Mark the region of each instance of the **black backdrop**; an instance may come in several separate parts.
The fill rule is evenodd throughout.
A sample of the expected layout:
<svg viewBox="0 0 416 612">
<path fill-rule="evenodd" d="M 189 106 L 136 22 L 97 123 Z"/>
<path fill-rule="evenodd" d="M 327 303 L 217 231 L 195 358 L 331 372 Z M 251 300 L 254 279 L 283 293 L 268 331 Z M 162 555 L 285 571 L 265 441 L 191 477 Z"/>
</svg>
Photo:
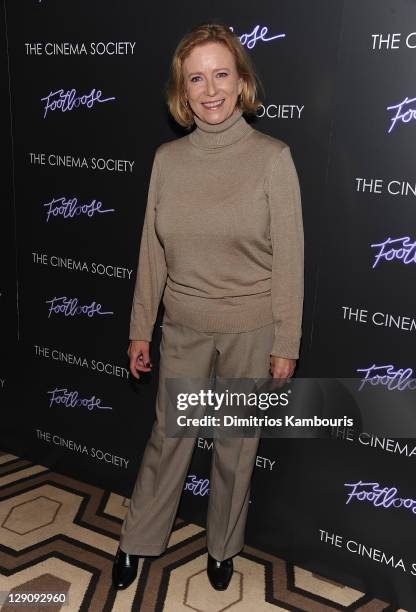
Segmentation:
<svg viewBox="0 0 416 612">
<path fill-rule="evenodd" d="M 408 0 L 369 0 L 359 3 L 325 0 L 293 0 L 246 2 L 166 3 L 51 1 L 4 2 L 2 70 L 7 95 L 3 97 L 1 265 L 0 296 L 1 320 L 0 390 L 2 402 L 1 448 L 129 497 L 153 421 L 162 307 L 159 312 L 151 349 L 156 371 L 137 385 L 129 376 L 127 354 L 129 316 L 151 163 L 156 145 L 184 134 L 167 116 L 162 94 L 172 52 L 185 31 L 197 23 L 218 18 L 232 26 L 253 57 L 266 93 L 253 126 L 290 144 L 301 183 L 305 234 L 305 300 L 302 344 L 298 370 L 300 376 L 351 377 L 373 366 L 373 374 L 412 368 L 414 361 L 414 281 L 415 199 L 413 99 L 416 44 L 416 3 Z M 416 608 L 415 514 L 410 509 L 347 502 L 345 483 L 370 482 L 397 488 L 402 497 L 414 499 L 413 440 L 371 439 L 366 432 L 336 430 L 331 440 L 261 440 L 254 474 L 246 542 L 289 559 L 307 568 L 407 608 Z M 204 525 L 212 441 L 198 438 L 178 514 Z M 68 108 L 54 108 L 60 90 L 91 98 Z M 389 237 L 397 250 L 376 261 L 377 252 Z M 86 307 L 83 314 L 72 314 L 75 303 Z M 392 121 L 399 109 L 387 109 L 401 103 L 401 118 Z M 385 317 L 389 314 L 401 321 L 398 327 Z M 79 406 L 76 398 L 90 400 Z"/>
</svg>

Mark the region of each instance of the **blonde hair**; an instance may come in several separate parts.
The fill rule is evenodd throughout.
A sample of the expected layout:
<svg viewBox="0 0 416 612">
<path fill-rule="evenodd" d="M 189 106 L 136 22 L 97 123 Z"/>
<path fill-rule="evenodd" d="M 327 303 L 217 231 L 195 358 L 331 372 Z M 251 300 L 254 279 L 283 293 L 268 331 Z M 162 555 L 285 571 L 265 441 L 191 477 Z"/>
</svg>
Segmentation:
<svg viewBox="0 0 416 612">
<path fill-rule="evenodd" d="M 238 75 L 243 79 L 242 91 L 237 100 L 236 106 L 240 108 L 243 113 L 255 114 L 262 101 L 257 97 L 258 86 L 263 87 L 256 73 L 252 60 L 241 43 L 237 35 L 221 22 L 208 22 L 193 27 L 180 41 L 175 50 L 171 61 L 169 77 L 165 86 L 165 92 L 166 102 L 170 113 L 178 124 L 190 130 L 194 122 L 192 109 L 186 103 L 183 70 L 183 62 L 196 46 L 210 42 L 217 42 L 225 45 L 233 55 Z"/>
</svg>

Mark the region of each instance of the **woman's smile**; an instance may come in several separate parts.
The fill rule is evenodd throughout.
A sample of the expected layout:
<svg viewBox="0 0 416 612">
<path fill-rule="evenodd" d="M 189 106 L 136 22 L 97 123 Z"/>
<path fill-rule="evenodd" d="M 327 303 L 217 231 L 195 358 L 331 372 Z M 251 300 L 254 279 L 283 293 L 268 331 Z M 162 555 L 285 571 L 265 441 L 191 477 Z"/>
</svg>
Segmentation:
<svg viewBox="0 0 416 612">
<path fill-rule="evenodd" d="M 204 107 L 208 110 L 215 110 L 220 107 L 223 103 L 225 99 L 219 99 L 221 100 L 210 102 L 204 102 L 202 103 Z"/>
</svg>

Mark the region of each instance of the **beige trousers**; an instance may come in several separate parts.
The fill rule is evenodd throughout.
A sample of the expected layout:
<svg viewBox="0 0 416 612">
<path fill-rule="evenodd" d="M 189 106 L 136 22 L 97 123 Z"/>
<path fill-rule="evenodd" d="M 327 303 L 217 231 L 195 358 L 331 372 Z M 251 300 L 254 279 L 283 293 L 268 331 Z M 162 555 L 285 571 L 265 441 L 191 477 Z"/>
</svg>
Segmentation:
<svg viewBox="0 0 416 612">
<path fill-rule="evenodd" d="M 236 333 L 220 333 L 202 332 L 171 322 L 165 313 L 163 321 L 160 354 L 159 382 L 156 400 L 156 417 L 150 437 L 147 443 L 130 501 L 128 510 L 121 528 L 120 547 L 124 552 L 144 556 L 161 555 L 166 549 L 191 461 L 196 437 L 166 437 L 164 427 L 164 410 L 166 403 L 165 379 L 187 377 L 212 379 L 216 376 L 227 378 L 270 378 L 270 356 L 274 335 L 273 323 L 251 331 Z M 243 547 L 246 521 L 249 504 L 250 484 L 260 437 L 244 438 L 226 437 L 213 439 L 213 449 L 207 517 L 207 549 L 214 558 L 220 561 L 238 554 Z"/>
</svg>

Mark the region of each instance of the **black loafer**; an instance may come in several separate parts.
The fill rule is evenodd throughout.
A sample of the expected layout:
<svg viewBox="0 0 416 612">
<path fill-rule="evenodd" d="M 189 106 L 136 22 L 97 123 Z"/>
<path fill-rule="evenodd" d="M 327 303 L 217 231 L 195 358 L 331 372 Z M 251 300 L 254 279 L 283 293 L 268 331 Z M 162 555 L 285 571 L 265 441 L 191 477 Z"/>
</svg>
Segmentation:
<svg viewBox="0 0 416 612">
<path fill-rule="evenodd" d="M 112 571 L 112 580 L 113 588 L 118 590 L 127 588 L 136 578 L 137 574 L 139 555 L 129 554 L 121 550 L 119 545 L 115 556 Z"/>
<path fill-rule="evenodd" d="M 233 574 L 233 562 L 232 558 L 226 559 L 222 561 L 218 561 L 215 559 L 208 553 L 207 568 L 207 574 L 210 582 L 214 589 L 219 590 L 225 590 L 227 589 Z"/>
</svg>

